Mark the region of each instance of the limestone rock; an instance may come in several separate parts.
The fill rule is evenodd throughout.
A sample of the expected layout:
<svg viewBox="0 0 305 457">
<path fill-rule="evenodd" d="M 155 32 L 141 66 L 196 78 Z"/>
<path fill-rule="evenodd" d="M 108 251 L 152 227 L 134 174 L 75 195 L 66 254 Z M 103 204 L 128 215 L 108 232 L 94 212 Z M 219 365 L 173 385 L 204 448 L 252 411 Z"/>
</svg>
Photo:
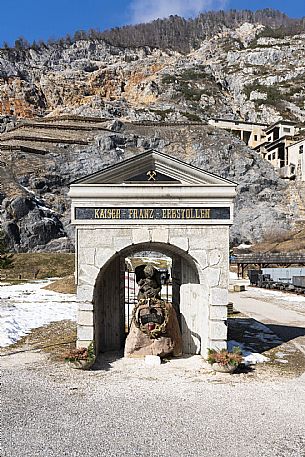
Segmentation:
<svg viewBox="0 0 305 457">
<path fill-rule="evenodd" d="M 57 238 L 50 241 L 42 248 L 38 246 L 38 250 L 42 250 L 45 252 L 73 252 L 74 250 L 74 245 L 72 241 L 67 237 L 60 237 L 62 238 Z"/>
<path fill-rule="evenodd" d="M 30 210 L 34 209 L 34 205 L 30 198 L 20 197 L 15 198 L 10 204 L 10 206 L 9 210 L 11 214 L 14 219 L 18 220 L 27 215 L 30 211 Z"/>
<path fill-rule="evenodd" d="M 8 228 L 11 249 L 16 251 L 49 249 L 45 246 L 52 240 L 67 236 L 73 244 L 74 238 L 73 228 L 70 223 L 70 202 L 68 196 L 68 183 L 140 153 L 149 148 L 153 148 L 203 169 L 238 183 L 237 194 L 235 201 L 234 223 L 231 229 L 231 240 L 236 243 L 258 241 L 276 224 L 278 229 L 285 230 L 290 228 L 292 211 L 298 219 L 298 205 L 291 201 L 288 183 L 279 178 L 272 166 L 238 139 L 226 132 L 203 124 L 196 126 L 170 126 L 124 123 L 120 122 L 120 132 L 94 130 L 87 146 L 60 144 L 61 129 L 58 133 L 52 128 L 52 136 L 59 135 L 59 145 L 48 145 L 48 152 L 44 156 L 0 150 L 0 162 L 6 163 L 7 167 L 0 168 L 1 186 L 0 202 L 1 206 L 0 216 L 5 231 L 7 221 L 11 224 Z M 39 138 L 47 130 L 45 124 L 43 130 L 38 127 L 27 129 L 35 138 L 31 147 L 40 149 Z M 75 130 L 69 130 L 69 125 L 89 125 L 84 117 L 82 122 L 79 120 L 66 122 L 68 138 L 75 134 Z M 11 131 L 11 142 L 16 141 L 14 136 L 26 131 L 25 127 Z M 33 230 L 40 220 L 43 233 L 33 235 Z M 58 247 L 64 246 L 59 242 Z"/>
<path fill-rule="evenodd" d="M 5 202 L 6 209 L 5 220 L 2 227 L 7 235 L 9 246 L 18 252 L 35 251 L 44 250 L 45 246 L 52 240 L 60 238 L 64 235 L 64 230 L 62 224 L 55 212 L 41 205 L 33 198 L 20 196 L 10 201 Z M 63 248 L 63 244 L 61 243 L 62 250 L 71 250 Z M 47 249 L 48 250 L 56 250 L 54 249 Z"/>
<path fill-rule="evenodd" d="M 215 34 L 197 43 L 196 49 L 184 54 L 175 51 L 145 47 L 125 48 L 108 44 L 100 40 L 80 41 L 70 44 L 52 44 L 34 49 L 0 49 L 0 182 L 1 221 L 14 251 L 41 249 L 64 248 L 65 243 L 57 242 L 46 247 L 51 241 L 67 236 L 73 243 L 73 229 L 70 224 L 70 204 L 67 195 L 69 182 L 133 156 L 149 148 L 153 148 L 238 183 L 231 240 L 236 243 L 258 241 L 275 226 L 282 230 L 291 229 L 291 220 L 299 218 L 300 211 L 289 193 L 290 186 L 278 177 L 272 166 L 230 134 L 204 125 L 205 121 L 212 117 L 268 123 L 272 123 L 283 117 L 297 122 L 305 120 L 304 99 L 305 53 L 304 34 L 298 33 L 281 37 L 268 36 L 268 29 L 260 24 L 250 24 L 246 22 L 233 29 L 220 27 Z M 80 121 L 76 115 L 106 120 L 99 131 L 96 124 L 91 132 L 88 120 Z M 75 121 L 58 120 L 60 129 L 56 130 L 54 117 L 61 115 L 75 116 Z M 204 121 L 200 125 L 178 126 L 174 122 Z M 39 123 L 27 127 L 30 118 L 38 117 Z M 79 140 L 86 140 L 89 144 L 81 146 Z M 174 124 L 162 127 L 164 120 Z M 52 137 L 52 143 L 46 142 L 46 137 Z M 147 121 L 153 121 L 157 125 L 147 125 Z M 85 130 L 76 131 L 79 125 Z M 40 120 L 45 124 L 39 129 Z"/>
<path fill-rule="evenodd" d="M 197 49 L 185 54 L 163 49 L 117 47 L 98 40 L 81 40 L 71 44 L 43 46 L 37 49 L 25 49 L 21 51 L 6 49 L 0 49 L 0 115 L 30 118 L 39 115 L 77 112 L 81 114 L 111 117 L 118 116 L 131 120 L 141 119 L 164 120 L 181 119 L 206 119 L 213 116 L 218 117 L 243 118 L 251 121 L 272 123 L 285 115 L 301 121 L 305 121 L 305 113 L 303 101 L 304 59 L 305 55 L 304 35 L 299 34 L 280 37 L 264 36 L 269 31 L 262 25 L 245 22 L 234 29 L 225 28 L 197 43 Z M 266 99 L 249 96 L 254 93 L 266 94 Z"/>
</svg>

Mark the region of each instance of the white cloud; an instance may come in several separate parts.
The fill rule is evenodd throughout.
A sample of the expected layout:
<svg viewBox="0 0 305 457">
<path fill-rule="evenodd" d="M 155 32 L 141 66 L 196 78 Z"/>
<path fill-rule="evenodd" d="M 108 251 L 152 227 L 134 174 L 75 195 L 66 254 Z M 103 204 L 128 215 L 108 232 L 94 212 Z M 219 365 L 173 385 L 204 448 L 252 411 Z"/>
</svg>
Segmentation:
<svg viewBox="0 0 305 457">
<path fill-rule="evenodd" d="M 228 0 L 132 0 L 131 4 L 132 18 L 132 23 L 148 22 L 154 19 L 167 17 L 171 15 L 178 15 L 184 17 L 191 17 L 196 15 L 205 10 L 215 10 L 224 8 Z"/>
</svg>

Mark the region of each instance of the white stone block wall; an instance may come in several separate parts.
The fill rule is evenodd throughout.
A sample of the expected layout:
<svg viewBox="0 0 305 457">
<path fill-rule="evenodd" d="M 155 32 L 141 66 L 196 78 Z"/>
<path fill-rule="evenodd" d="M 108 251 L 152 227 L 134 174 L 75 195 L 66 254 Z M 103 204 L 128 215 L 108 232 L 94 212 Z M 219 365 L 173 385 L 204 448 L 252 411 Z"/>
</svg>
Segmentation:
<svg viewBox="0 0 305 457">
<path fill-rule="evenodd" d="M 204 284 L 182 284 L 180 290 L 180 299 L 181 325 L 183 345 L 183 353 L 200 354 L 204 354 L 208 343 L 208 331 L 209 329 L 208 324 L 209 306 L 207 292 L 206 288 Z"/>
<path fill-rule="evenodd" d="M 92 299 L 92 294 L 91 299 L 85 300 L 79 304 L 78 312 L 77 331 L 77 347 L 88 347 L 90 343 L 94 340 L 94 327 L 93 304 L 91 303 Z M 78 299 L 80 296 L 78 294 Z"/>
<path fill-rule="evenodd" d="M 201 288 L 193 287 L 194 294 L 196 292 L 197 322 L 193 327 L 199 328 L 201 341 L 201 354 L 205 357 L 208 348 L 221 348 L 226 346 L 227 332 L 226 322 L 227 316 L 227 295 L 228 281 L 229 227 L 220 225 L 214 226 L 184 226 L 170 225 L 166 228 L 155 225 L 139 227 L 126 227 L 119 225 L 115 228 L 88 226 L 78 229 L 77 271 L 78 285 L 77 294 L 83 306 L 92 305 L 93 291 L 96 280 L 101 268 L 118 252 L 133 245 L 144 243 L 150 243 L 153 250 L 153 243 L 161 243 L 168 252 L 172 248 L 176 256 L 180 251 L 186 260 L 189 256 L 193 259 L 198 271 Z M 78 345 L 82 346 L 94 339 L 93 330 L 93 310 L 80 307 L 78 327 Z M 193 310 L 187 306 L 183 312 L 189 309 L 189 313 L 193 315 Z M 190 315 L 185 315 L 186 321 L 190 323 Z M 192 294 L 191 287 L 188 292 L 182 292 Z"/>
</svg>

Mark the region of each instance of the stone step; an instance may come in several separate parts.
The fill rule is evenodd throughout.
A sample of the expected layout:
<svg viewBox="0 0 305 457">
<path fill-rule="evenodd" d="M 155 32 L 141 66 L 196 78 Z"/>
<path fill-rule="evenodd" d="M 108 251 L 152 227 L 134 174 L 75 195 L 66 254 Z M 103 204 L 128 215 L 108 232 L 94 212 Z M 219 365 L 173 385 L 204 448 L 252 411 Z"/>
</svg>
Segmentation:
<svg viewBox="0 0 305 457">
<path fill-rule="evenodd" d="M 14 136 L 10 138 L 0 139 L 0 146 L 1 148 L 1 143 L 5 144 L 9 144 L 10 140 L 17 141 L 33 141 L 41 143 L 55 143 L 70 144 L 87 145 L 88 141 L 86 140 L 65 138 L 49 137 L 25 135 L 14 135 Z"/>
<path fill-rule="evenodd" d="M 35 118 L 34 121 L 42 124 L 45 123 L 55 122 L 70 121 L 74 121 L 85 123 L 105 123 L 105 122 L 113 120 L 113 119 L 108 118 L 92 117 L 87 117 L 75 115 L 63 115 L 61 116 L 53 116 L 41 118 Z"/>
<path fill-rule="evenodd" d="M 27 123 L 19 126 L 15 131 L 19 129 L 33 129 L 42 130 L 47 129 L 52 130 L 75 131 L 87 131 L 100 130 L 109 132 L 113 132 L 111 130 L 106 128 L 101 125 L 95 124 L 65 123 L 59 123 Z"/>
</svg>

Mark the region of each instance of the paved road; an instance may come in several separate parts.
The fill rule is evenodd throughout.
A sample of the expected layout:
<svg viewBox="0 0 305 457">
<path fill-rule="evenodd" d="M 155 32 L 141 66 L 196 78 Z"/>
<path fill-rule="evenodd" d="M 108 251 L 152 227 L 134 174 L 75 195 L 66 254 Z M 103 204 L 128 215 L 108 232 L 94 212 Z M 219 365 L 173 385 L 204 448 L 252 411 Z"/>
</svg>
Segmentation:
<svg viewBox="0 0 305 457">
<path fill-rule="evenodd" d="M 233 302 L 235 308 L 247 315 L 266 325 L 284 341 L 290 341 L 300 350 L 305 354 L 305 298 L 300 296 L 273 291 L 266 291 L 262 289 L 247 287 L 246 291 L 238 293 L 229 293 L 229 300 Z"/>
<path fill-rule="evenodd" d="M 62 364 L 52 363 L 41 354 L 30 352 L 0 358 L 2 366 L 3 401 L 2 416 L 2 457 L 165 457 L 305 457 L 305 375 L 293 378 L 260 376 L 248 374 L 231 375 L 213 374 L 204 368 L 200 357 L 173 361 L 152 369 L 145 368 L 140 360 L 129 359 L 107 360 L 94 371 L 85 372 L 69 369 Z M 268 302 L 261 299 L 254 301 L 247 292 L 243 294 L 234 294 L 235 305 L 256 314 L 258 320 L 272 320 L 273 324 L 293 328 L 304 323 L 297 306 L 285 318 L 285 326 L 281 320 L 280 310 L 287 308 L 279 303 L 272 316 L 261 308 L 253 309 L 256 305 L 267 306 Z"/>
<path fill-rule="evenodd" d="M 118 361 L 118 369 L 113 363 L 105 364 L 104 369 L 88 372 L 73 370 L 27 354 L 6 358 L 3 371 L 3 405 L 2 420 L 3 426 L 2 457 L 9 457 L 154 457 L 304 457 L 305 445 L 305 378 L 269 380 L 219 374 L 220 377 L 203 372 L 194 366 L 189 369 L 169 363 L 154 369 L 144 369 L 140 361 Z"/>
</svg>

